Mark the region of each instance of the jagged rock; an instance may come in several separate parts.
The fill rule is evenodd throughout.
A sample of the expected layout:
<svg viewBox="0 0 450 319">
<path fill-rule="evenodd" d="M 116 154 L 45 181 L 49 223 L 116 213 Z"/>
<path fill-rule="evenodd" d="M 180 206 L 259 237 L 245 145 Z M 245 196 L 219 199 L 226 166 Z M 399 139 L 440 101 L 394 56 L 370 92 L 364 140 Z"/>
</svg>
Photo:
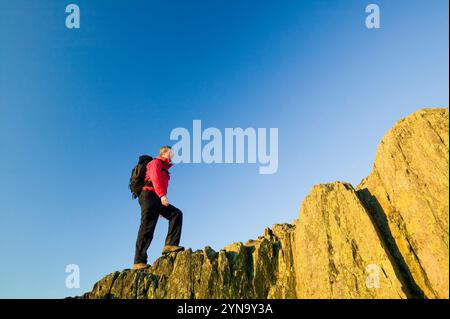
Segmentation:
<svg viewBox="0 0 450 319">
<path fill-rule="evenodd" d="M 355 189 L 350 184 L 339 182 L 315 186 L 301 205 L 299 218 L 291 224 L 282 224 L 267 228 L 259 239 L 234 243 L 216 252 L 209 246 L 194 252 L 190 249 L 157 258 L 150 269 L 138 271 L 128 269 L 108 275 L 95 284 L 91 292 L 84 294 L 83 298 L 335 298 L 449 298 L 449 272 L 448 222 L 449 210 L 449 138 L 448 109 L 425 109 L 417 112 L 398 122 L 387 134 L 379 145 L 372 173 Z"/>
<path fill-rule="evenodd" d="M 296 298 L 295 279 L 292 275 L 294 269 L 293 264 L 292 244 L 295 227 L 291 225 L 273 225 L 274 231 L 267 229 L 264 235 L 257 240 L 250 241 L 245 244 L 239 242 L 232 244 L 217 252 L 208 246 L 193 253 L 190 248 L 182 252 L 168 254 L 157 259 L 150 269 L 137 271 L 128 269 L 121 272 L 114 272 L 96 283 L 92 291 L 82 297 L 91 299 L 104 298 L 140 299 L 145 298 L 252 298 Z"/>
<path fill-rule="evenodd" d="M 426 109 L 418 111 L 400 121 L 386 134 L 378 148 L 373 171 L 357 188 L 370 209 L 394 253 L 405 277 L 429 298 L 449 298 L 449 122 L 449 108 L 444 109 Z"/>
</svg>

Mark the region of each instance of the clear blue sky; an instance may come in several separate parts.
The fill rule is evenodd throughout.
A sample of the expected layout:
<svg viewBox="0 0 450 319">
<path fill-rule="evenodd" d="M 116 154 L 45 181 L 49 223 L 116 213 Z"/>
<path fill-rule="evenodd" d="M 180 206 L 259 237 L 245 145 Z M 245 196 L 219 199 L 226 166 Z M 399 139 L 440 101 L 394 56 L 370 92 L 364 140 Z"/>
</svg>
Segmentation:
<svg viewBox="0 0 450 319">
<path fill-rule="evenodd" d="M 184 225 L 181 244 L 198 250 L 209 244 L 216 250 L 234 241 L 244 241 L 262 234 L 265 227 L 296 219 L 301 202 L 314 184 L 342 180 L 356 184 L 370 172 L 378 142 L 396 120 L 422 107 L 448 107 L 448 1 L 375 1 L 381 7 L 381 30 L 368 30 L 365 26 L 365 7 L 370 1 L 252 1 L 248 0 L 113 1 L 73 0 L 81 8 L 81 29 L 69 31 L 65 26 L 65 7 L 70 1 L 0 1 L 0 289 L 0 298 L 56 298 L 85 293 L 105 274 L 131 266 L 140 214 L 137 201 L 132 201 L 127 187 L 130 171 L 140 153 L 156 154 L 159 146 L 170 143 L 169 132 L 177 126 L 191 128 L 193 119 L 200 119 L 205 127 L 279 127 L 279 169 L 275 175 L 259 175 L 257 165 L 181 164 L 173 167 L 169 199 L 184 212 Z M 160 218 L 149 253 L 151 262 L 160 255 L 168 223 Z M 81 289 L 66 289 L 65 266 L 78 263 L 81 273 Z"/>
</svg>

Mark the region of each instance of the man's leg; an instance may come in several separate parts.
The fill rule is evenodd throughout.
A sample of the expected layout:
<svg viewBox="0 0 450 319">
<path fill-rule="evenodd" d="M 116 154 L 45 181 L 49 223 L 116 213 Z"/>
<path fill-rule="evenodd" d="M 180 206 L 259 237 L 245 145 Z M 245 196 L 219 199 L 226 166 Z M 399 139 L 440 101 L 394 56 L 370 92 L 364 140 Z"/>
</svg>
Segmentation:
<svg viewBox="0 0 450 319">
<path fill-rule="evenodd" d="M 170 206 L 165 206 L 161 209 L 160 214 L 168 220 L 169 220 L 169 227 L 167 236 L 165 241 L 165 245 L 169 245 L 178 246 L 180 241 L 182 228 L 182 223 L 183 215 L 181 210 L 172 205 L 168 205 Z"/>
<path fill-rule="evenodd" d="M 147 192 L 144 191 L 139 198 L 139 202 L 141 206 L 141 222 L 137 238 L 136 245 L 136 249 L 134 261 L 135 264 L 142 263 L 147 263 L 147 251 L 153 238 L 154 231 L 157 223 L 158 217 L 158 206 L 154 202 Z"/>
</svg>

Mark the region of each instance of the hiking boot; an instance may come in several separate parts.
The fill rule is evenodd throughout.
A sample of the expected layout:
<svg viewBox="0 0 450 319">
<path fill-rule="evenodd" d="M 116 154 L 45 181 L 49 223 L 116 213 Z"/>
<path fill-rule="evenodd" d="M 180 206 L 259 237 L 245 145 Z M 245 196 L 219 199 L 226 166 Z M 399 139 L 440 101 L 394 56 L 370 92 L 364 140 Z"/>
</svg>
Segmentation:
<svg viewBox="0 0 450 319">
<path fill-rule="evenodd" d="M 135 270 L 140 270 L 147 269 L 151 266 L 145 263 L 137 263 L 133 265 L 132 269 Z"/>
<path fill-rule="evenodd" d="M 165 245 L 163 250 L 162 253 L 162 254 L 166 254 L 174 252 L 184 251 L 184 247 L 180 246 L 172 245 Z"/>
</svg>

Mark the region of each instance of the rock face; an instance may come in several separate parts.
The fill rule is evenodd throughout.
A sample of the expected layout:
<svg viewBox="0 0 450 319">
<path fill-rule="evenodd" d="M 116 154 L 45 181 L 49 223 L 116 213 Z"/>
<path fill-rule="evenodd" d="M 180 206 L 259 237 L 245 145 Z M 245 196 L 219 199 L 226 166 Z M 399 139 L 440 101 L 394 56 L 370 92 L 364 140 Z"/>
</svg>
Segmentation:
<svg viewBox="0 0 450 319">
<path fill-rule="evenodd" d="M 83 298 L 449 298 L 449 121 L 448 109 L 423 109 L 400 121 L 386 134 L 378 148 L 372 173 L 355 188 L 347 183 L 337 182 L 315 186 L 301 205 L 299 219 L 290 224 L 275 225 L 256 240 L 234 243 L 217 252 L 209 247 L 194 252 L 190 249 L 158 258 L 148 270 L 135 271 L 129 269 L 109 274 L 94 285 L 92 291 L 85 294 Z"/>
<path fill-rule="evenodd" d="M 449 298 L 449 113 L 448 109 L 427 109 L 419 111 L 398 122 L 385 136 L 378 148 L 373 171 L 358 187 L 359 191 L 376 220 L 388 242 L 396 255 L 397 262 L 404 268 L 403 273 L 429 298 Z"/>
<path fill-rule="evenodd" d="M 397 277 L 393 266 L 368 213 L 358 197 L 357 193 L 350 184 L 337 182 L 329 184 L 314 186 L 311 192 L 306 198 L 301 207 L 299 223 L 296 231 L 298 262 L 297 283 L 298 298 L 407 298 L 407 292 L 402 290 L 402 284 Z M 378 272 L 376 282 L 369 282 L 373 277 L 370 272 Z"/>
</svg>

